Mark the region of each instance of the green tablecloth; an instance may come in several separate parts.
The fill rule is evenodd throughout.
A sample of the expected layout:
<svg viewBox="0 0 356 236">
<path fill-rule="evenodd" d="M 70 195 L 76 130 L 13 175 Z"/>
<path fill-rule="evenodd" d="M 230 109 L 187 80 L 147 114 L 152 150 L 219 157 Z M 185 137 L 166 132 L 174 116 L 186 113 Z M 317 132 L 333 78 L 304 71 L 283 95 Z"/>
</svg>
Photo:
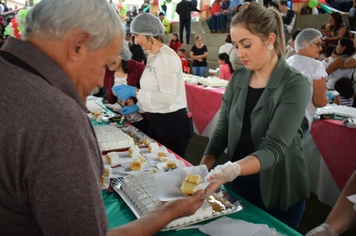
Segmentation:
<svg viewBox="0 0 356 236">
<path fill-rule="evenodd" d="M 274 228 L 280 233 L 290 236 L 296 235 L 301 236 L 298 232 L 281 222 L 265 212 L 242 198 L 233 193 L 228 189 L 224 188 L 229 192 L 236 196 L 236 197 L 244 202 L 245 208 L 241 211 L 227 216 L 235 219 L 239 219 L 247 221 L 252 223 L 267 224 L 270 228 Z M 128 223 L 136 219 L 136 216 L 132 213 L 130 209 L 117 193 L 113 193 L 103 190 L 102 195 L 106 210 L 108 220 L 109 224 L 109 229 Z M 169 235 L 179 236 L 188 235 L 205 235 L 197 229 L 191 229 L 187 230 L 173 231 L 162 232 L 155 234 L 160 236 Z M 201 222 L 205 224 L 210 221 Z"/>
</svg>

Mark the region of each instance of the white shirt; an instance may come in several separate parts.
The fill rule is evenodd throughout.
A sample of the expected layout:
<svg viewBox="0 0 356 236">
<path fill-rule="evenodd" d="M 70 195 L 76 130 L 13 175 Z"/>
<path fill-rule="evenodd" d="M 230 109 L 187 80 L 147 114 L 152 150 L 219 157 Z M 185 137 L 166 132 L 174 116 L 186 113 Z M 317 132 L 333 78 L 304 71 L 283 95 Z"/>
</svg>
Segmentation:
<svg viewBox="0 0 356 236">
<path fill-rule="evenodd" d="M 230 59 L 230 61 L 232 65 L 233 69 L 235 69 L 235 63 L 239 61 L 239 60 L 236 49 L 235 49 L 233 44 L 229 43 L 226 43 L 220 47 L 219 50 L 219 54 L 224 53 L 224 52 L 228 54 Z"/>
<path fill-rule="evenodd" d="M 181 64 L 181 60 L 175 51 L 165 45 L 164 45 L 151 61 L 149 59 L 140 80 L 140 84 L 141 88 L 138 93 L 137 97 L 138 101 L 137 104 L 139 108 L 146 112 L 157 113 L 170 113 L 187 107 L 186 95 Z"/>
<path fill-rule="evenodd" d="M 317 110 L 313 102 L 313 94 L 314 90 L 313 83 L 314 80 L 319 80 L 323 78 L 327 78 L 329 76 L 328 75 L 323 64 L 319 61 L 309 57 L 298 55 L 294 55 L 289 58 L 286 61 L 289 65 L 300 71 L 308 80 L 310 84 L 310 88 L 311 94 L 309 102 L 305 113 L 305 117 L 307 118 L 309 126 L 309 130 L 310 130 L 312 121 L 315 114 Z M 299 96 L 303 96 L 302 94 Z"/>
<path fill-rule="evenodd" d="M 0 5 L 0 13 L 3 13 L 4 11 L 4 7 L 1 3 Z"/>
<path fill-rule="evenodd" d="M 337 69 L 330 74 L 327 80 L 327 88 L 330 89 L 334 89 L 335 82 L 341 78 L 343 77 L 347 77 L 351 79 L 354 71 L 354 68 L 350 68 L 352 69 Z"/>
</svg>

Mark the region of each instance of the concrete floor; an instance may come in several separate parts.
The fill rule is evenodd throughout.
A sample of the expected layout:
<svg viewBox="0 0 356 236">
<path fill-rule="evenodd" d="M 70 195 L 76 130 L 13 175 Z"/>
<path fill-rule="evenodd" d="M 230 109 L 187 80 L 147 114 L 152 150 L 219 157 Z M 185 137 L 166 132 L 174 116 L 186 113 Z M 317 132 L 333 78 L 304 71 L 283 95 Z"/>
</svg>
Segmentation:
<svg viewBox="0 0 356 236">
<path fill-rule="evenodd" d="M 331 210 L 331 207 L 324 204 L 319 201 L 316 195 L 312 194 L 310 198 L 306 202 L 306 208 L 297 230 L 300 233 L 304 235 L 310 230 L 319 225 L 322 224 Z M 200 161 L 206 146 L 209 140 L 207 137 L 200 136 L 195 134 L 191 139 L 187 149 L 186 156 L 187 161 L 188 161 L 194 165 L 199 165 Z M 344 234 L 340 234 L 343 236 L 356 236 L 356 227 L 353 228 Z M 218 164 L 226 162 L 228 157 L 224 153 L 220 159 L 219 158 Z M 228 183 L 226 186 L 229 187 Z"/>
</svg>

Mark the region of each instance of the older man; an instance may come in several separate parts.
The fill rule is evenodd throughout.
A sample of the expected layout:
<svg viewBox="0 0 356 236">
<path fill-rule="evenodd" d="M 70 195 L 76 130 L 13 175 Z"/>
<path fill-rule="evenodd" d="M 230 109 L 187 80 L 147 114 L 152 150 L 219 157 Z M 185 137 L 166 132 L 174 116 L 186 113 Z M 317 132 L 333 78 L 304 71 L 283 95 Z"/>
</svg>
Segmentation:
<svg viewBox="0 0 356 236">
<path fill-rule="evenodd" d="M 121 23 L 117 15 L 106 0 L 43 0 L 27 13 L 22 41 L 11 37 L 0 53 L 0 108 L 1 112 L 0 121 L 0 201 L 0 235 L 67 235 L 107 235 L 108 225 L 100 189 L 100 179 L 103 173 L 103 163 L 93 128 L 87 116 L 88 111 L 85 105 L 86 98 L 95 86 L 103 86 L 105 68 L 115 62 L 122 46 L 123 34 Z M 108 235 L 152 235 L 174 218 L 192 214 L 202 203 L 201 198 L 205 191 L 200 191 L 191 197 L 164 204 L 138 220 L 123 226 L 110 230 Z"/>
</svg>

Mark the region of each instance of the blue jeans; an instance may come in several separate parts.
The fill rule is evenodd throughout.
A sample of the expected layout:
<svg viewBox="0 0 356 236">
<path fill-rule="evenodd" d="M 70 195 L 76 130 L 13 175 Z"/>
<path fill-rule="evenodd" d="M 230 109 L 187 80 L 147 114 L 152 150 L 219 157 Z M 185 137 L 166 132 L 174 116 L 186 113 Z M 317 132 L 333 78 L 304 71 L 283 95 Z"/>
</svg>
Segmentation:
<svg viewBox="0 0 356 236">
<path fill-rule="evenodd" d="M 226 15 L 220 14 L 217 17 L 217 30 L 226 30 L 226 22 L 225 22 L 227 18 L 226 19 Z"/>
<path fill-rule="evenodd" d="M 213 15 L 210 17 L 206 19 L 206 21 L 211 31 L 215 31 L 219 28 L 217 26 L 218 20 L 218 16 L 214 14 L 215 15 Z"/>
<path fill-rule="evenodd" d="M 205 76 L 206 68 L 208 67 L 204 66 L 195 66 L 191 67 L 193 68 L 193 75 L 203 77 Z"/>
<path fill-rule="evenodd" d="M 184 21 L 180 21 L 180 36 L 179 34 L 181 43 L 182 45 L 184 41 L 183 40 L 183 29 L 185 26 L 186 34 L 186 43 L 189 44 L 191 28 L 191 20 L 188 20 Z"/>
<path fill-rule="evenodd" d="M 236 12 L 227 12 L 226 14 L 227 18 L 228 28 L 230 28 L 231 21 L 233 17 L 238 13 Z"/>
<path fill-rule="evenodd" d="M 232 183 L 232 187 L 233 191 L 253 204 L 266 212 L 289 226 L 294 229 L 297 229 L 300 220 L 303 214 L 305 207 L 305 200 L 299 202 L 289 207 L 288 211 L 281 211 L 278 209 L 274 209 L 268 210 L 263 203 L 261 194 L 260 189 L 260 174 L 253 174 L 255 175 L 244 176 L 240 176 L 235 179 Z"/>
</svg>

